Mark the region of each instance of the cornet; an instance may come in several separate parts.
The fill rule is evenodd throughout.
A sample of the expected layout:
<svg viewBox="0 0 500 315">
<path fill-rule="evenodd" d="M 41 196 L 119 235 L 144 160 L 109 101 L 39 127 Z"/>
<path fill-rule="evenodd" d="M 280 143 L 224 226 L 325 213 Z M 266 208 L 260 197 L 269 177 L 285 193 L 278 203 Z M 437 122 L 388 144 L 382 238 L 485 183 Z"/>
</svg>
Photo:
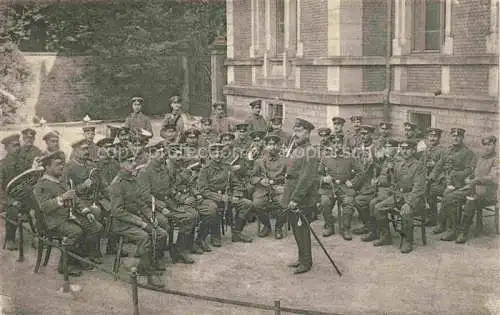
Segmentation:
<svg viewBox="0 0 500 315">
<path fill-rule="evenodd" d="M 260 152 L 260 149 L 258 144 L 254 143 L 253 142 L 247 154 L 247 160 L 251 161 L 255 160 L 257 156 Z"/>
</svg>

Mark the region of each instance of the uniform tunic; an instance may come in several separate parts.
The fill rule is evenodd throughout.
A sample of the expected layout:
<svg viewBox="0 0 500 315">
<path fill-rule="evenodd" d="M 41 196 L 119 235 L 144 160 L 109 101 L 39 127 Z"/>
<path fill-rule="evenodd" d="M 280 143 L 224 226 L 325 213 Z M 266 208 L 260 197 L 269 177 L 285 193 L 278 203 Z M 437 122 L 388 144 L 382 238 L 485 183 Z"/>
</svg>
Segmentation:
<svg viewBox="0 0 500 315">
<path fill-rule="evenodd" d="M 250 183 L 255 187 L 252 195 L 252 199 L 254 206 L 257 210 L 275 210 L 276 208 L 280 208 L 278 201 L 281 200 L 283 192 L 283 186 L 285 181 L 286 169 L 287 165 L 285 159 L 282 159 L 278 156 L 273 157 L 268 154 L 257 160 L 251 173 Z M 259 183 L 265 178 L 272 180 L 274 183 L 269 188 Z"/>
<path fill-rule="evenodd" d="M 151 133 L 153 133 L 151 122 L 149 117 L 148 117 L 141 112 L 137 113 L 131 113 L 126 119 L 124 124 L 126 128 L 133 129 L 144 129 L 150 132 Z"/>
<path fill-rule="evenodd" d="M 249 127 L 249 131 L 266 131 L 268 127 L 266 121 L 262 115 L 256 115 L 252 114 L 243 122 L 250 125 Z"/>
</svg>

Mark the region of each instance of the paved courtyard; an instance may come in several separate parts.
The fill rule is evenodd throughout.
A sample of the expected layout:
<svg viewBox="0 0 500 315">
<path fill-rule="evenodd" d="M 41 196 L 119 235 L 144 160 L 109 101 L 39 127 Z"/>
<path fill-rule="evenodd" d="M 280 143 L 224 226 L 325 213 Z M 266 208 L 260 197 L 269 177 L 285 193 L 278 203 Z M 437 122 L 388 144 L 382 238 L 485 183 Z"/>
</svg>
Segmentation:
<svg viewBox="0 0 500 315">
<path fill-rule="evenodd" d="M 343 273 L 343 277 L 338 277 L 317 243 L 313 241 L 314 266 L 310 273 L 292 277 L 291 272 L 285 265 L 295 259 L 296 251 L 293 237 L 291 233 L 284 239 L 279 241 L 272 238 L 258 239 L 252 244 L 232 244 L 227 234 L 223 246 L 211 253 L 197 256 L 195 265 L 176 264 L 169 266 L 164 278 L 168 289 L 271 305 L 278 298 L 283 306 L 342 314 L 500 314 L 499 265 L 498 254 L 499 236 L 481 236 L 464 245 L 442 242 L 432 235 L 427 246 L 422 247 L 418 233 L 416 239 L 418 246 L 415 251 L 407 255 L 400 254 L 396 245 L 378 248 L 362 242 L 357 238 L 350 242 L 343 241 L 338 234 L 324 240 L 325 244 Z M 101 271 L 86 272 L 82 278 L 70 279 L 83 288 L 73 298 L 56 292 L 62 283 L 62 277 L 55 272 L 59 251 L 54 251 L 49 265 L 38 274 L 32 274 L 35 254 L 28 235 L 26 240 L 27 258 L 23 263 L 15 262 L 17 253 L 1 251 L 0 262 L 1 269 L 0 302 L 6 307 L 5 314 L 132 314 L 131 290 L 128 284 L 113 279 Z M 153 292 L 139 288 L 140 314 L 272 314 L 272 311 L 263 311 Z M 126 258 L 120 272 L 124 276 L 135 258 Z M 104 267 L 110 271 L 113 257 L 106 256 Z M 252 224 L 247 227 L 249 234 L 256 235 L 256 225 Z M 313 222 L 314 230 L 321 231 L 322 221 Z M 399 241 L 395 235 L 395 245 Z"/>
</svg>

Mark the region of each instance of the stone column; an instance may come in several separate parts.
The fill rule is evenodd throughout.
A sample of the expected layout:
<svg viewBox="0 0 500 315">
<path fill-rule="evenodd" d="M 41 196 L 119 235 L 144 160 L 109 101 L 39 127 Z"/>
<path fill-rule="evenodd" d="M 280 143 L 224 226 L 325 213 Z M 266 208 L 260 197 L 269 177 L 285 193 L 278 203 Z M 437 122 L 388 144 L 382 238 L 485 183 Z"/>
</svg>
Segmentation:
<svg viewBox="0 0 500 315">
<path fill-rule="evenodd" d="M 211 89 L 212 103 L 219 102 L 226 102 L 224 94 L 223 89 L 227 82 L 227 78 L 225 66 L 224 64 L 226 52 L 226 42 L 224 37 L 218 37 L 210 47 L 211 55 Z"/>
</svg>

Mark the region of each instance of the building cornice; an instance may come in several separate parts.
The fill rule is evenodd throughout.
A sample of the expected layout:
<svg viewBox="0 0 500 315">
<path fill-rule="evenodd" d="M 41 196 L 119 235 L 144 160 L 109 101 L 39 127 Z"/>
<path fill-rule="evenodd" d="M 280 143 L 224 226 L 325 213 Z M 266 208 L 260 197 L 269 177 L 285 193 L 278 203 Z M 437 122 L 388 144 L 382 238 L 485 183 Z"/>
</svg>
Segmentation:
<svg viewBox="0 0 500 315">
<path fill-rule="evenodd" d="M 493 97 L 465 96 L 451 95 L 443 95 L 435 96 L 430 93 L 400 92 L 391 92 L 390 97 L 390 103 L 395 104 L 411 106 L 417 106 L 423 108 L 433 108 L 451 110 L 457 110 L 469 112 L 481 112 L 498 114 L 498 100 Z"/>
</svg>

